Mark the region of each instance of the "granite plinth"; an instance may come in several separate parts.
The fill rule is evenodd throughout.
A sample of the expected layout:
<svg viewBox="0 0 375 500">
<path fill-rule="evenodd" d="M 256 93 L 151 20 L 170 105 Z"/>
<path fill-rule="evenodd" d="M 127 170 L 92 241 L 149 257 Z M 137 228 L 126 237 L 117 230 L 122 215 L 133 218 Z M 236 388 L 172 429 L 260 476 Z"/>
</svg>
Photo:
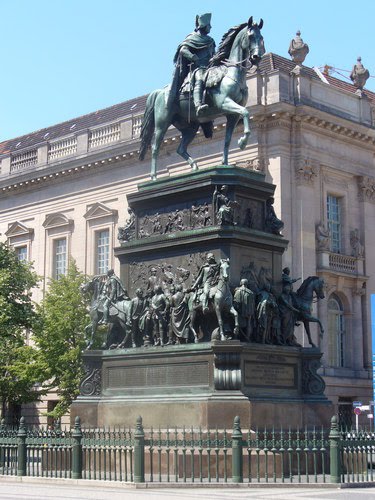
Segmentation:
<svg viewBox="0 0 375 500">
<path fill-rule="evenodd" d="M 324 395 L 324 382 L 316 372 L 321 355 L 317 349 L 247 344 L 235 341 L 221 342 L 217 342 L 177 346 L 155 347 L 113 351 L 92 351 L 84 354 L 86 376 L 81 385 L 81 394 L 73 404 L 71 411 L 72 419 L 79 414 L 84 425 L 97 426 L 120 425 L 133 426 L 138 414 L 142 416 L 145 427 L 192 426 L 230 428 L 236 415 L 240 416 L 243 427 L 253 428 L 257 426 L 296 427 L 306 425 L 328 425 L 332 412 L 330 403 Z"/>
</svg>

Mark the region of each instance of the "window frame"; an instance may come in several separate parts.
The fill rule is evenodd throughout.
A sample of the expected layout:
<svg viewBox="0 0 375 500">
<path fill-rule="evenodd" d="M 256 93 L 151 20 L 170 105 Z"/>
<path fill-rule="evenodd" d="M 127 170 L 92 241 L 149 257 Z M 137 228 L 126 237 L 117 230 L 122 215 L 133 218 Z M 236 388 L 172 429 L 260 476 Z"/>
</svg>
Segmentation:
<svg viewBox="0 0 375 500">
<path fill-rule="evenodd" d="M 95 268 L 95 274 L 106 274 L 111 267 L 111 231 L 109 226 L 95 230 L 94 232 L 95 252 L 94 250 L 95 260 L 94 266 Z M 107 261 L 106 264 L 108 265 L 101 267 L 100 264 L 99 255 L 99 251 L 102 247 L 107 250 L 104 250 L 104 257 Z M 105 245 L 99 246 L 100 236 L 103 233 L 107 233 L 107 241 Z"/>
<path fill-rule="evenodd" d="M 69 254 L 68 249 L 68 239 L 66 235 L 62 235 L 52 239 L 52 278 L 58 280 L 62 275 L 66 275 L 68 266 L 68 258 Z M 57 246 L 58 242 L 62 242 L 63 240 L 65 243 L 64 259 L 63 272 L 59 273 L 57 268 L 58 264 L 58 256 L 61 255 L 57 253 Z"/>
<path fill-rule="evenodd" d="M 342 253 L 343 230 L 342 211 L 342 197 L 333 194 L 327 193 L 326 201 L 327 219 L 327 226 L 330 233 L 330 251 L 338 254 Z M 333 203 L 333 200 L 336 200 L 336 203 Z"/>
<path fill-rule="evenodd" d="M 347 365 L 346 346 L 347 348 L 347 335 L 344 306 L 342 301 L 336 294 L 332 294 L 329 298 L 327 303 L 328 321 L 328 340 L 329 344 L 328 355 L 329 365 L 336 368 L 345 368 Z M 330 307 L 330 303 L 335 303 L 336 308 Z M 332 324 L 334 324 L 336 328 L 332 329 Z"/>
</svg>

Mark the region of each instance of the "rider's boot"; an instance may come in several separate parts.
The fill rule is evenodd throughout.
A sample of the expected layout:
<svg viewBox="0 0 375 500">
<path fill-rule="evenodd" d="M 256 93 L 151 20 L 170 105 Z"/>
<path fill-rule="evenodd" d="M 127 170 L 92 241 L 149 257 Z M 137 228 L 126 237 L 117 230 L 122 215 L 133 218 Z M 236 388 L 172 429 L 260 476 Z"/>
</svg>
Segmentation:
<svg viewBox="0 0 375 500">
<path fill-rule="evenodd" d="M 198 116 L 203 114 L 207 110 L 209 106 L 208 105 L 203 103 L 203 80 L 197 79 L 196 80 L 193 93 L 194 105 L 195 105 L 196 113 Z"/>
</svg>

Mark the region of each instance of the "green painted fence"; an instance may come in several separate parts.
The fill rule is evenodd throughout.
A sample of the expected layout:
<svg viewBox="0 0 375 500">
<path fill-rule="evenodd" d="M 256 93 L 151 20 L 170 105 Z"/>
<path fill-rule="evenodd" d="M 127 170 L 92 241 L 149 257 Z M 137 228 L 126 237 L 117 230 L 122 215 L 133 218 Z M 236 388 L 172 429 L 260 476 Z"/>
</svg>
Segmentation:
<svg viewBox="0 0 375 500">
<path fill-rule="evenodd" d="M 7 428 L 3 421 L 0 426 L 0 474 L 5 475 L 52 477 L 141 483 L 145 482 L 252 483 L 334 483 L 373 482 L 375 474 L 375 433 L 366 430 L 356 431 L 339 429 L 336 416 L 332 418 L 330 429 L 317 428 L 291 429 L 267 429 L 241 430 L 239 417 L 235 417 L 232 429 L 204 430 L 200 428 L 143 429 L 142 418 L 138 418 L 134 429 L 113 428 L 93 429 L 82 427 L 78 416 L 72 429 L 62 429 L 58 422 L 53 430 L 41 428 L 27 428 L 22 417 L 18 428 Z"/>
</svg>

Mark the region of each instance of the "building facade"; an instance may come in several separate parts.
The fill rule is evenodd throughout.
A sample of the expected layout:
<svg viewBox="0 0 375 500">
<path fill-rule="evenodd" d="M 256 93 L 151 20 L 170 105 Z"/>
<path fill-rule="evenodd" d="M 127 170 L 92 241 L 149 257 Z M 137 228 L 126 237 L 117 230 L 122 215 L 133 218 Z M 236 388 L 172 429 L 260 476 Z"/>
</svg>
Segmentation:
<svg viewBox="0 0 375 500">
<path fill-rule="evenodd" d="M 355 86 L 304 66 L 295 71 L 294 62 L 269 52 L 264 57 L 257 72 L 248 77 L 249 96 L 247 106 L 251 115 L 252 133 L 250 143 L 243 152 L 237 146 L 241 125 L 233 139 L 230 162 L 246 168 L 264 172 L 267 180 L 276 184 L 274 207 L 285 224 L 283 235 L 290 242 L 283 259 L 296 279 L 318 274 L 326 280 L 326 299 L 314 307 L 325 328 L 325 336 L 321 339 L 313 328 L 313 339 L 324 351 L 322 372 L 327 386 L 326 393 L 344 420 L 350 418 L 353 400 L 367 402 L 372 398 L 371 335 L 370 298 L 375 289 L 374 223 L 375 219 L 375 94 L 367 91 L 357 92 Z M 140 124 L 146 100 L 144 96 L 0 144 L 0 238 L 14 247 L 20 259 L 33 261 L 36 272 L 42 277 L 41 287 L 35 291 L 35 300 L 41 300 L 51 277 L 57 278 L 65 272 L 70 256 L 75 259 L 79 269 L 88 275 L 105 273 L 109 268 L 120 269 L 112 251 L 118 245 L 117 232 L 127 219 L 127 194 L 138 190 L 136 185 L 149 179 L 150 161 L 138 162 Z M 225 130 L 225 118 L 215 121 L 213 139 L 207 140 L 200 132 L 189 150 L 201 168 L 220 164 Z M 180 135 L 172 128 L 167 131 L 159 161 L 159 176 L 171 176 L 187 171 L 189 166 L 175 153 Z M 52 396 L 38 406 L 40 410 L 52 409 L 55 400 Z M 306 343 L 300 327 L 297 332 L 300 343 Z"/>
</svg>

